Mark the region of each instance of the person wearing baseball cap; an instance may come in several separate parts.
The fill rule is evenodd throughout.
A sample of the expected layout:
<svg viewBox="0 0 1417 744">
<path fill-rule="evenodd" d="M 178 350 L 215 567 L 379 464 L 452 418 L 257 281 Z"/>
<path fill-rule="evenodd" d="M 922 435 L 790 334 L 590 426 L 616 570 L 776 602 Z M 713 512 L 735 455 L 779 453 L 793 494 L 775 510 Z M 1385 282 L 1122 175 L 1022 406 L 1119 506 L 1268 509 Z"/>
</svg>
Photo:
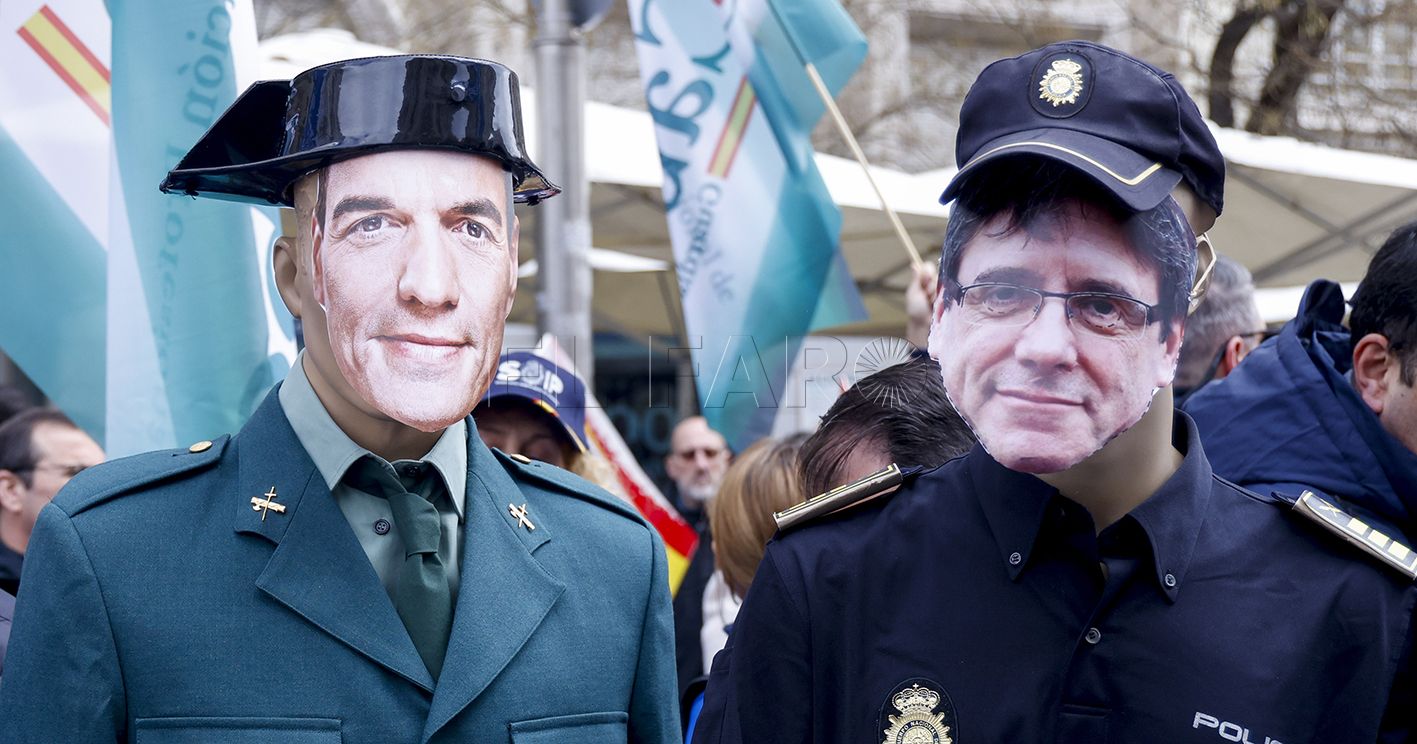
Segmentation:
<svg viewBox="0 0 1417 744">
<path fill-rule="evenodd" d="M 486 448 L 467 416 L 492 384 L 516 285 L 519 227 L 513 203 L 534 204 L 559 192 L 525 154 L 517 76 L 499 63 L 444 55 L 409 55 L 346 60 L 250 87 L 211 127 L 160 184 L 167 193 L 295 207 L 296 231 L 276 241 L 274 279 L 285 306 L 303 323 L 305 346 L 284 382 L 271 392 L 239 433 L 87 469 L 45 509 L 35 526 L 0 696 L 0 742 L 341 742 L 594 741 L 673 742 L 679 732 L 666 555 L 658 536 L 630 506 L 564 471 Z"/>
<path fill-rule="evenodd" d="M 618 472 L 610 461 L 590 448 L 586 432 L 586 393 L 583 381 L 574 372 L 532 352 L 515 351 L 502 354 L 492 385 L 472 413 L 481 437 L 488 447 L 565 469 L 621 498 L 625 496 Z"/>
<path fill-rule="evenodd" d="M 1205 234 L 1223 210 L 1224 160 L 1195 104 L 1172 75 L 1114 49 L 1077 40 L 1049 45 L 984 68 L 961 107 L 956 173 L 941 198 L 952 205 L 929 340 L 948 397 L 980 440 L 971 453 L 930 470 L 890 468 L 794 508 L 811 516 L 779 531 L 757 572 L 726 648 L 715 660 L 696 742 L 1000 742 L 1283 741 L 1368 742 L 1402 736 L 1413 724 L 1409 654 L 1415 554 L 1384 534 L 1382 547 L 1335 505 L 1316 501 L 1298 510 L 1268 494 L 1252 494 L 1213 476 L 1193 423 L 1173 407 L 1171 386 L 1188 313 L 1201 302 L 1214 252 Z"/>
</svg>

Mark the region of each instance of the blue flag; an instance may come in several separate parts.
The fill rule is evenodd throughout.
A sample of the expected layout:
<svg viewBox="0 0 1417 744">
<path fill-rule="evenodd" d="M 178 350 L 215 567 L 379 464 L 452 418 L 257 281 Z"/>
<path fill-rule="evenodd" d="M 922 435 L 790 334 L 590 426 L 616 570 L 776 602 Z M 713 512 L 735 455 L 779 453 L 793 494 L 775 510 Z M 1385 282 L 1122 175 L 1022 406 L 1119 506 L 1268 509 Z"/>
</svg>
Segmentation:
<svg viewBox="0 0 1417 744">
<path fill-rule="evenodd" d="M 710 424 L 739 449 L 768 432 L 783 396 L 783 386 L 803 336 L 812 328 L 864 318 L 864 307 L 838 250 L 841 217 L 811 156 L 810 130 L 825 109 L 807 78 L 805 62 L 819 60 L 829 86 L 841 86 L 865 55 L 865 41 L 835 0 L 799 0 L 791 13 L 778 13 L 764 0 L 746 0 L 723 7 L 711 0 L 628 0 L 647 101 L 654 122 L 665 175 L 663 193 L 702 409 Z"/>
</svg>

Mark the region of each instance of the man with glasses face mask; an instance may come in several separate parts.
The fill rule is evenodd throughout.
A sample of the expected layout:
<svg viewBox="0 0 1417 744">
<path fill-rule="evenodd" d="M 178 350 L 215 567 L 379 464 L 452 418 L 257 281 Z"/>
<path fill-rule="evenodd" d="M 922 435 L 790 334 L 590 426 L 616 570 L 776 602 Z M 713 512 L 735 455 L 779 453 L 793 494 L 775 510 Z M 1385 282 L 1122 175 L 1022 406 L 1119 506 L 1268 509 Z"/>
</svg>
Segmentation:
<svg viewBox="0 0 1417 744">
<path fill-rule="evenodd" d="M 954 204 L 943 250 L 929 346 L 951 400 L 982 446 L 929 472 L 886 470 L 859 485 L 822 496 L 822 516 L 775 538 L 758 570 L 725 651 L 716 659 L 696 740 L 802 742 L 1167 741 L 1369 742 L 1406 732 L 1407 692 L 1390 697 L 1397 669 L 1405 669 L 1413 579 L 1394 562 L 1369 557 L 1273 501 L 1214 478 L 1192 422 L 1173 408 L 1171 385 L 1189 311 L 1201 297 L 1215 255 L 1204 235 L 1222 209 L 1224 161 L 1197 108 L 1172 76 L 1117 51 L 1086 42 L 1064 42 L 994 63 L 983 71 L 962 105 L 957 152 L 959 171 L 941 199 Z"/>
<path fill-rule="evenodd" d="M 97 443 L 62 413 L 51 408 L 34 408 L 16 415 L 0 426 L 0 589 L 13 595 L 17 593 L 23 559 L 39 512 L 79 471 L 104 461 L 104 453 Z"/>
</svg>

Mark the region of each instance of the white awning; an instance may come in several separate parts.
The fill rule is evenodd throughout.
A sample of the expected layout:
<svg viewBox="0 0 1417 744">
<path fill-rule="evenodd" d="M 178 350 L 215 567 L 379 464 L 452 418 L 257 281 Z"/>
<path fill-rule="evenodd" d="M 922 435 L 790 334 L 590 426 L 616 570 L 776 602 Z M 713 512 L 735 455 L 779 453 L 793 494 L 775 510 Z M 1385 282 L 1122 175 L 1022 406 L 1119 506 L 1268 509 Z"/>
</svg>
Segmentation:
<svg viewBox="0 0 1417 744">
<path fill-rule="evenodd" d="M 1213 128 L 1228 165 L 1225 211 L 1211 235 L 1216 248 L 1250 268 L 1260 288 L 1286 288 L 1267 294 L 1266 320 L 1275 321 L 1292 312 L 1304 285 L 1318 277 L 1353 283 L 1362 277 L 1371 254 L 1393 228 L 1417 218 L 1417 161 Z M 622 270 L 627 257 L 653 260 L 666 269 L 673 261 L 660 194 L 662 172 L 649 113 L 588 101 L 585 113 L 586 171 L 591 182 L 592 237 L 599 253 L 593 254 L 595 327 L 638 335 L 676 333 L 679 308 L 671 307 L 673 279 L 656 269 Z M 853 161 L 819 153 L 815 158 L 831 195 L 843 211 L 842 248 L 865 299 L 870 319 L 840 332 L 860 334 L 900 334 L 904 327 L 902 289 L 910 276 L 908 260 L 860 167 Z M 956 170 L 952 167 L 912 175 L 887 168 L 873 168 L 873 174 L 927 260 L 937 255 L 948 212 L 936 199 Z M 272 38 L 261 43 L 266 78 L 287 78 L 304 69 L 333 60 L 398 52 L 360 42 L 346 31 L 318 30 Z M 524 87 L 522 98 L 529 151 L 536 157 L 535 95 Z M 534 322 L 533 282 L 523 283 L 512 319 Z M 522 260 L 534 258 L 534 209 L 522 210 Z"/>
</svg>

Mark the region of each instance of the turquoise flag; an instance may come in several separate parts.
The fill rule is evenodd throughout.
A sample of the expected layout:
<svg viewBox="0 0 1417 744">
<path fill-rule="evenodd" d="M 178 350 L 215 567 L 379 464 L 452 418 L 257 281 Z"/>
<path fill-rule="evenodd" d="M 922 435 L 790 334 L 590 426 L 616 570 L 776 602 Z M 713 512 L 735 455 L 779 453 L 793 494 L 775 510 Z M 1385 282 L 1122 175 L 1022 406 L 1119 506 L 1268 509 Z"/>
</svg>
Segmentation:
<svg viewBox="0 0 1417 744">
<path fill-rule="evenodd" d="M 65 411 L 115 455 L 183 444 L 236 430 L 294 356 L 292 324 L 271 284 L 268 254 L 277 219 L 274 211 L 162 195 L 156 187 L 166 173 L 254 76 L 256 35 L 250 0 L 185 0 L 179 3 L 118 0 L 7 0 L 0 2 L 0 162 L 8 189 L 0 209 L 12 239 L 0 242 L 0 312 L 0 347 Z"/>
<path fill-rule="evenodd" d="M 5 0 L 0 3 L 0 182 L 4 183 L 0 219 L 5 226 L 0 253 L 0 348 L 58 405 L 101 442 L 105 430 L 106 270 L 108 160 L 110 155 L 109 26 L 100 0 Z"/>
<path fill-rule="evenodd" d="M 0 168 L 7 185 L 5 198 L 0 198 L 0 219 L 7 227 L 7 236 L 0 246 L 0 261 L 6 266 L 0 277 L 0 347 L 80 426 L 102 441 L 105 419 L 105 394 L 104 377 L 106 297 L 104 248 L 0 125 Z"/>
<path fill-rule="evenodd" d="M 795 170 L 805 171 L 813 155 L 809 134 L 826 111 L 826 106 L 807 73 L 806 64 L 813 64 L 831 95 L 836 97 L 862 63 L 868 52 L 867 40 L 838 0 L 740 0 L 728 27 L 734 53 L 746 67 L 768 121 Z"/>
<path fill-rule="evenodd" d="M 283 356 L 271 354 L 270 334 L 288 326 L 267 323 L 270 294 L 262 285 L 269 270 L 254 231 L 262 221 L 249 206 L 163 195 L 156 186 L 239 93 L 236 47 L 255 44 L 249 7 L 223 0 L 185 0 L 180 3 L 156 3 L 143 0 L 109 0 L 113 45 L 113 131 L 118 179 L 114 193 L 110 250 L 110 396 L 122 395 L 125 411 L 110 405 L 109 428 L 124 426 L 123 447 L 141 449 L 205 439 L 238 429 L 269 388 L 289 367 Z M 274 209 L 263 222 L 274 228 Z M 270 234 L 258 241 L 268 247 Z"/>
<path fill-rule="evenodd" d="M 815 96 L 796 48 L 829 65 L 833 85 L 840 86 L 864 54 L 864 43 L 853 24 L 843 36 L 838 25 L 804 24 L 788 32 L 764 0 L 720 4 L 710 0 L 628 0 L 647 103 L 654 123 L 665 176 L 663 191 L 689 343 L 693 351 L 700 405 L 706 418 L 738 450 L 768 432 L 784 398 L 784 384 L 804 336 L 813 328 L 862 319 L 865 310 L 838 249 L 841 217 L 816 167 L 810 144 L 810 129 L 825 108 L 819 97 L 814 110 L 805 96 Z M 834 0 L 799 0 L 805 18 L 846 18 Z M 777 44 L 770 49 L 761 45 L 760 37 Z"/>
</svg>

